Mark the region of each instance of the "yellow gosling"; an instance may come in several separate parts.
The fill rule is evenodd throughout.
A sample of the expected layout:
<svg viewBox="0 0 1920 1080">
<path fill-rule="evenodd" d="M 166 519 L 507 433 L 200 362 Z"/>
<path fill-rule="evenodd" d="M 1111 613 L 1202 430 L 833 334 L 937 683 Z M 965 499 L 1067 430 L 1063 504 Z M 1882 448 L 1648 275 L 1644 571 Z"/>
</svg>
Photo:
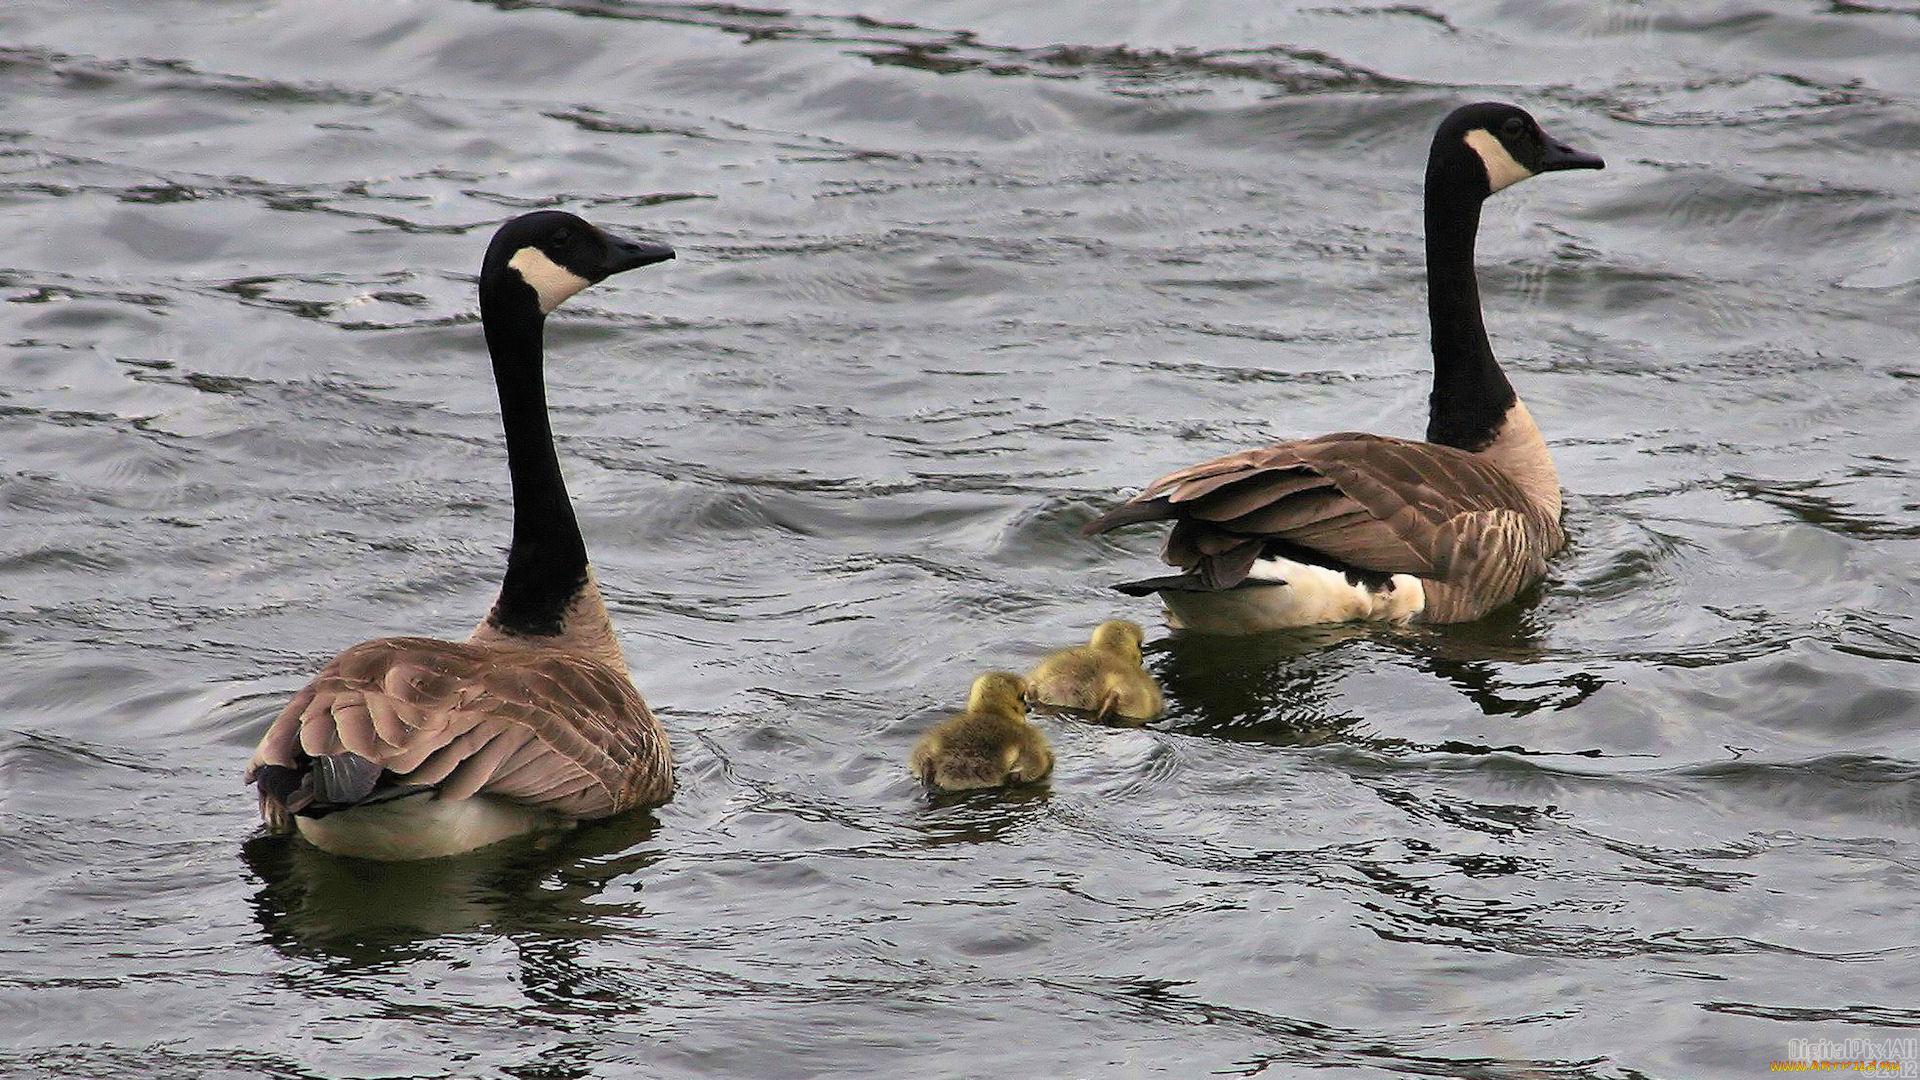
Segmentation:
<svg viewBox="0 0 1920 1080">
<path fill-rule="evenodd" d="M 909 767 L 928 786 L 950 791 L 987 788 L 1038 781 L 1052 773 L 1053 757 L 1045 735 L 1026 721 L 1025 681 L 1012 672 L 993 672 L 980 676 L 972 685 L 967 710 L 944 721 L 926 733 L 912 751 Z"/>
<path fill-rule="evenodd" d="M 1027 675 L 1030 699 L 1035 703 L 1084 710 L 1102 720 L 1122 719 L 1143 723 L 1159 716 L 1164 706 L 1161 688 L 1144 668 L 1142 656 L 1143 631 L 1135 622 L 1112 619 L 1097 626 L 1087 645 L 1063 650 L 1048 656 Z"/>
</svg>

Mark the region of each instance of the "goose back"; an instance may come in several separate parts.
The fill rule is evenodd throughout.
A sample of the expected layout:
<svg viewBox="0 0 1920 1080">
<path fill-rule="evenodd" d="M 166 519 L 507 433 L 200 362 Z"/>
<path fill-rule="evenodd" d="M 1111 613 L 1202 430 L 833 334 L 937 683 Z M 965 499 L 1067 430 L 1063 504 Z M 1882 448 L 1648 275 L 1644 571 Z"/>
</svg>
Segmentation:
<svg viewBox="0 0 1920 1080">
<path fill-rule="evenodd" d="M 282 710 L 257 748 L 246 777 L 259 783 L 264 817 L 284 829 L 292 813 L 316 814 L 429 790 L 442 802 L 490 795 L 565 819 L 597 818 L 666 800 L 673 788 L 669 748 L 660 726 L 626 675 L 592 659 L 549 647 L 517 648 L 396 636 L 362 643 L 336 656 Z M 336 781 L 324 773 L 361 774 Z"/>
<path fill-rule="evenodd" d="M 1350 432 L 1286 442 L 1229 455 L 1162 476 L 1132 500 L 1085 527 L 1091 533 L 1137 522 L 1167 520 L 1176 523 L 1163 552 L 1165 562 L 1197 573 L 1208 590 L 1230 589 L 1245 581 L 1256 560 L 1278 556 L 1367 577 L 1407 574 L 1423 579 L 1427 599 L 1419 619 L 1446 623 L 1473 619 L 1510 600 L 1545 571 L 1545 560 L 1565 544 L 1556 508 L 1532 497 L 1496 463 L 1483 455 L 1425 442 Z"/>
</svg>

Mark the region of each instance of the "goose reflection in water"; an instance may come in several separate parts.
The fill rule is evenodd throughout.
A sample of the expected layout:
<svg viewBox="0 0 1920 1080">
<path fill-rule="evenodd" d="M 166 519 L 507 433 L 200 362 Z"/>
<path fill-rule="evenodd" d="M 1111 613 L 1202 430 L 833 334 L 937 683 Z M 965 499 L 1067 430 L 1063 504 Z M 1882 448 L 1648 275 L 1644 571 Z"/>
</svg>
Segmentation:
<svg viewBox="0 0 1920 1080">
<path fill-rule="evenodd" d="M 609 898 L 619 879 L 646 871 L 660 855 L 649 843 L 659 827 L 652 814 L 641 812 L 589 825 L 572 834 L 515 840 L 454 857 L 385 864 L 332 855 L 305 844 L 262 833 L 244 843 L 241 856 L 261 884 L 249 897 L 254 917 L 275 949 L 290 953 L 318 952 L 358 962 L 406 955 L 434 939 L 483 929 L 506 936 L 525 932 L 560 933 L 583 940 L 623 931 L 623 924 L 643 913 L 639 903 Z"/>
<path fill-rule="evenodd" d="M 1576 707 L 1608 684 L 1608 679 L 1587 669 L 1532 678 L 1529 672 L 1550 660 L 1525 609 L 1515 608 L 1465 626 L 1386 628 L 1361 624 L 1339 624 L 1233 637 L 1175 634 L 1147 646 L 1150 665 L 1167 690 L 1170 711 L 1158 726 L 1252 742 L 1297 746 L 1351 741 L 1375 750 L 1455 753 L 1530 752 L 1519 744 L 1485 745 L 1456 742 L 1429 745 L 1366 734 L 1362 716 L 1338 703 L 1342 681 L 1375 669 L 1383 663 L 1437 677 L 1488 717 L 1518 717 Z"/>
</svg>

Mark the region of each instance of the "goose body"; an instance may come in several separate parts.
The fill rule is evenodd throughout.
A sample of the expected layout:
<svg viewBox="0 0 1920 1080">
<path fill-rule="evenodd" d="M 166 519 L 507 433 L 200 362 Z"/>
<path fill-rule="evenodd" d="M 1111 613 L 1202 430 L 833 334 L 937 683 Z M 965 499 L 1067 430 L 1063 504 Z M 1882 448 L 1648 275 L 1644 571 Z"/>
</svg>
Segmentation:
<svg viewBox="0 0 1920 1080">
<path fill-rule="evenodd" d="M 633 684 L 590 565 L 559 467 L 545 405 L 542 346 L 544 318 L 568 296 L 612 274 L 672 258 L 670 247 L 617 239 L 573 215 L 544 210 L 512 219 L 498 230 L 484 258 L 479 286 L 483 327 L 499 391 L 514 501 L 514 523 L 505 576 L 495 606 L 463 642 L 397 636 L 363 642 L 340 653 L 291 699 L 265 733 L 246 771 L 270 831 L 299 834 L 326 851 L 382 861 L 451 855 L 509 838 L 664 802 L 672 794 L 671 758 L 665 734 Z"/>
<path fill-rule="evenodd" d="M 915 746 L 910 757 L 910 770 L 930 788 L 953 791 L 996 787 L 1041 780 L 1051 773 L 1054 759 L 1045 736 L 1026 720 L 1025 683 L 1019 675 L 1007 672 L 991 672 L 976 679 L 971 689 L 967 710 L 930 729 Z"/>
<path fill-rule="evenodd" d="M 1143 632 L 1137 624 L 1122 619 L 1100 623 L 1086 645 L 1055 652 L 1041 661 L 1026 677 L 1029 697 L 1034 703 L 1078 709 L 1104 720 L 1114 719 L 1143 722 L 1157 718 L 1163 709 L 1163 696 L 1152 676 L 1144 669 L 1142 657 Z"/>
<path fill-rule="evenodd" d="M 1605 167 L 1599 157 L 1571 149 L 1546 135 L 1531 116 L 1510 104 L 1484 103 L 1458 108 L 1440 123 L 1430 151 L 1425 188 L 1425 217 L 1434 379 L 1426 441 L 1349 432 L 1278 443 L 1184 468 L 1152 482 L 1139 495 L 1085 526 L 1089 534 L 1151 520 L 1174 522 L 1162 558 L 1180 572 L 1115 586 L 1130 595 L 1160 594 L 1174 628 L 1230 634 L 1353 620 L 1456 622 L 1476 619 L 1507 603 L 1545 575 L 1548 559 L 1564 546 L 1558 475 L 1540 432 L 1494 357 L 1484 329 L 1473 256 L 1482 202 L 1491 194 L 1539 172 Z"/>
</svg>

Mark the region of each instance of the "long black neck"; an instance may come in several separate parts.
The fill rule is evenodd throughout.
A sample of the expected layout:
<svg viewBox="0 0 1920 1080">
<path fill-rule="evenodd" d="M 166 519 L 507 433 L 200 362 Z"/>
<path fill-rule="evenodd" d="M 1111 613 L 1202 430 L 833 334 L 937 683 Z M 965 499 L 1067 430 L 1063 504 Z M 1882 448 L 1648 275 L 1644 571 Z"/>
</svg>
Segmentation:
<svg viewBox="0 0 1920 1080">
<path fill-rule="evenodd" d="M 1479 163 L 1463 144 L 1449 152 L 1437 145 L 1427 173 L 1425 203 L 1428 284 L 1434 376 L 1427 441 L 1474 451 L 1484 449 L 1492 440 L 1517 397 L 1494 356 L 1484 326 L 1474 263 L 1475 243 L 1486 185 Z"/>
<path fill-rule="evenodd" d="M 481 292 L 482 321 L 498 391 L 511 479 L 514 520 L 506 573 L 489 621 L 504 632 L 551 637 L 561 632 L 565 609 L 587 579 L 587 555 L 558 461 L 547 410 L 543 372 L 543 316 L 532 289 L 515 279 L 490 285 L 483 280 Z"/>
</svg>

